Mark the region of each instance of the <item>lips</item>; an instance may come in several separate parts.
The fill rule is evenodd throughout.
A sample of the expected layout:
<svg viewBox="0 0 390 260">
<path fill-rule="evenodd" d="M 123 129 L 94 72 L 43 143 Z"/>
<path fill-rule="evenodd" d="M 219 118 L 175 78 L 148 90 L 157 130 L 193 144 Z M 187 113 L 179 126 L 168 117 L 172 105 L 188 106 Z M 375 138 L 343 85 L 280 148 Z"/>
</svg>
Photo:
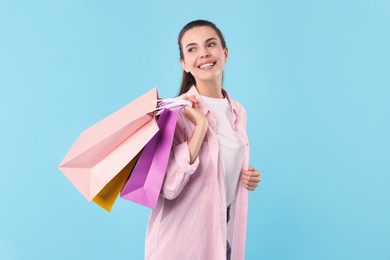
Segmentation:
<svg viewBox="0 0 390 260">
<path fill-rule="evenodd" d="M 208 69 L 213 67 L 216 63 L 217 62 L 208 61 L 206 62 L 205 62 L 201 64 L 198 66 L 196 66 L 200 69 Z"/>
</svg>

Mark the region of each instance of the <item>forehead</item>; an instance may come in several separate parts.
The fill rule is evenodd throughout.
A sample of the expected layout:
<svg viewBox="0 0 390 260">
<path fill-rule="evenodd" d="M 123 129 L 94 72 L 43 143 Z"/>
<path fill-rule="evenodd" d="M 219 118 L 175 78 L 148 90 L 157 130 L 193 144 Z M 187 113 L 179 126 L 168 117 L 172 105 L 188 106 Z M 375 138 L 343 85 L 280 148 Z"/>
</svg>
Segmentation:
<svg viewBox="0 0 390 260">
<path fill-rule="evenodd" d="M 192 28 L 185 32 L 181 40 L 182 45 L 185 46 L 190 43 L 198 43 L 198 44 L 202 43 L 208 39 L 213 38 L 220 40 L 218 36 L 218 35 L 214 29 L 208 26 L 199 26 L 201 27 L 196 27 Z"/>
</svg>

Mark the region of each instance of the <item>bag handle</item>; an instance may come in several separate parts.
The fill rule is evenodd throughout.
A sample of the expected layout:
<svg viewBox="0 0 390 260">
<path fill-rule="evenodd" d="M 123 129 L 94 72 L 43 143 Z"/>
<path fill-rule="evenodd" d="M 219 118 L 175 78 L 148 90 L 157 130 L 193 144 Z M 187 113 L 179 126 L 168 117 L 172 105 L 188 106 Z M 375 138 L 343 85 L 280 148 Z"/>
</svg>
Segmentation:
<svg viewBox="0 0 390 260">
<path fill-rule="evenodd" d="M 155 112 L 156 115 L 160 115 L 164 109 L 171 109 L 175 108 L 180 107 L 180 110 L 184 108 L 186 106 L 192 106 L 192 102 L 188 100 L 185 100 L 177 98 L 168 98 L 166 99 L 160 99 L 153 101 L 155 102 L 159 102 L 158 107 L 154 109 L 150 112 Z"/>
</svg>

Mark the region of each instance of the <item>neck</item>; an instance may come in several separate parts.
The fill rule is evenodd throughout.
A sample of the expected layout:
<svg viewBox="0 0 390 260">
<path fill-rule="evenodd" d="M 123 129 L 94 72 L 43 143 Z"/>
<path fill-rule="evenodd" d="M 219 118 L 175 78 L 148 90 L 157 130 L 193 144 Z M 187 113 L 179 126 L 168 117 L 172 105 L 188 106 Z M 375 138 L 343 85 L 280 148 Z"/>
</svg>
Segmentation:
<svg viewBox="0 0 390 260">
<path fill-rule="evenodd" d="M 222 77 L 221 79 L 213 81 L 199 81 L 201 80 L 196 81 L 196 88 L 200 95 L 208 97 L 217 98 L 223 98 L 222 89 Z"/>
</svg>

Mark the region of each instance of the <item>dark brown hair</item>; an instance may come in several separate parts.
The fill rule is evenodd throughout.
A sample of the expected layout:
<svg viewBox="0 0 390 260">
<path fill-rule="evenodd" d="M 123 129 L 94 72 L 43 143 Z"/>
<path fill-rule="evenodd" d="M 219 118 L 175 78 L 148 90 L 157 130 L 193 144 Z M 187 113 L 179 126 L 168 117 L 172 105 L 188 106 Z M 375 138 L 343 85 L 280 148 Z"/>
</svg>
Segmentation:
<svg viewBox="0 0 390 260">
<path fill-rule="evenodd" d="M 222 33 L 215 24 L 209 21 L 205 20 L 195 20 L 191 22 L 190 22 L 183 27 L 179 34 L 178 38 L 178 42 L 180 54 L 180 59 L 184 59 L 183 48 L 182 50 L 181 42 L 183 35 L 189 30 L 195 27 L 208 26 L 215 30 L 217 34 L 220 39 L 222 47 L 225 49 L 226 47 L 226 43 L 224 37 Z M 190 88 L 190 87 L 196 83 L 195 79 L 191 73 L 183 70 L 183 73 L 181 87 L 179 92 L 179 96 L 180 95 L 187 92 Z"/>
</svg>

